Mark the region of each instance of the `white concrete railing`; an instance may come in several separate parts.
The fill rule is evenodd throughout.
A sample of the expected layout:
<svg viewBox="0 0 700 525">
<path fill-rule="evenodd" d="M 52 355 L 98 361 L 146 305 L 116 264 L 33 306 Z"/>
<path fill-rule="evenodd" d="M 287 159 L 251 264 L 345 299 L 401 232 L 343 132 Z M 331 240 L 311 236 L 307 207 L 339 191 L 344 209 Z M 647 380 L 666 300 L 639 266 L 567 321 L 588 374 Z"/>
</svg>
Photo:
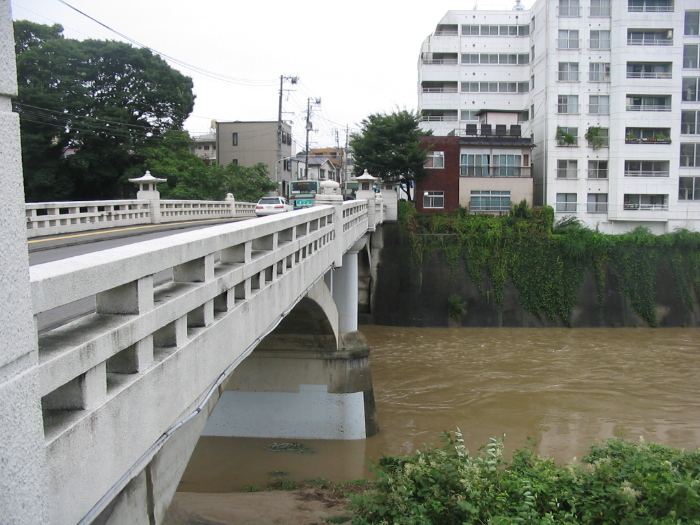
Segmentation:
<svg viewBox="0 0 700 525">
<path fill-rule="evenodd" d="M 250 217 L 255 216 L 255 203 L 227 201 L 163 200 L 155 201 L 134 199 L 129 200 L 26 203 L 27 238 L 51 235 L 67 234 L 106 228 L 124 227 L 136 225 L 174 222 L 187 220 Z M 159 213 L 153 213 L 153 205 L 158 205 Z"/>
<path fill-rule="evenodd" d="M 124 476 L 201 397 L 223 371 L 271 325 L 313 283 L 368 230 L 370 210 L 365 199 L 328 206 L 319 206 L 257 220 L 231 223 L 30 267 L 33 312 L 35 316 L 56 308 L 66 308 L 72 302 L 96 295 L 96 311 L 39 336 L 39 388 L 42 401 L 47 458 L 51 483 L 53 523 L 75 523 L 81 520 Z M 172 281 L 154 286 L 154 275 L 164 272 L 172 273 Z"/>
</svg>

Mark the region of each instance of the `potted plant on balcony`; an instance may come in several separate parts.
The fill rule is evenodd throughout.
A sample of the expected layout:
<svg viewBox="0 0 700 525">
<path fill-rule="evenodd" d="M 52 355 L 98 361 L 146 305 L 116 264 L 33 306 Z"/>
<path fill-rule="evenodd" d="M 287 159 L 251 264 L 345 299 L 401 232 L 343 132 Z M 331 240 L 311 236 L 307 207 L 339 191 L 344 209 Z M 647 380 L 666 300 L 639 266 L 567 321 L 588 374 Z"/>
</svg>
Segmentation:
<svg viewBox="0 0 700 525">
<path fill-rule="evenodd" d="M 671 142 L 669 137 L 662 133 L 659 133 L 653 136 L 656 142 L 660 142 L 669 143 Z"/>
<path fill-rule="evenodd" d="M 604 146 L 606 142 L 601 128 L 597 126 L 590 126 L 586 132 L 585 137 L 591 147 L 595 150 L 597 150 Z"/>
<path fill-rule="evenodd" d="M 575 136 L 572 134 L 564 131 L 561 127 L 557 127 L 556 138 L 558 145 L 564 146 L 565 145 L 570 145 L 574 144 L 575 140 Z"/>
</svg>

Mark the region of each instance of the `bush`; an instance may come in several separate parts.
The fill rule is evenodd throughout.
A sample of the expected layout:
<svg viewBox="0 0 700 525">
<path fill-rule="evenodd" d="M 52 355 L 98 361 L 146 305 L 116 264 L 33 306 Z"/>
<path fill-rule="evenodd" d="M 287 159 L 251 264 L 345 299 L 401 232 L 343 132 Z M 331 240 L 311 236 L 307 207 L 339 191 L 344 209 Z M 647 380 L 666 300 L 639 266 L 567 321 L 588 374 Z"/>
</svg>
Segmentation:
<svg viewBox="0 0 700 525">
<path fill-rule="evenodd" d="M 700 451 L 688 452 L 656 444 L 636 443 L 614 439 L 593 446 L 581 462 L 559 467 L 551 460 L 540 457 L 529 448 L 517 450 L 510 461 L 503 459 L 503 442 L 494 438 L 476 455 L 470 457 L 458 429 L 454 435 L 443 433 L 444 448 L 432 447 L 408 457 L 386 457 L 373 466 L 377 479 L 374 489 L 363 494 L 351 496 L 351 504 L 356 516 L 353 523 L 357 525 L 376 524 L 537 524 L 654 525 L 700 524 Z"/>
</svg>

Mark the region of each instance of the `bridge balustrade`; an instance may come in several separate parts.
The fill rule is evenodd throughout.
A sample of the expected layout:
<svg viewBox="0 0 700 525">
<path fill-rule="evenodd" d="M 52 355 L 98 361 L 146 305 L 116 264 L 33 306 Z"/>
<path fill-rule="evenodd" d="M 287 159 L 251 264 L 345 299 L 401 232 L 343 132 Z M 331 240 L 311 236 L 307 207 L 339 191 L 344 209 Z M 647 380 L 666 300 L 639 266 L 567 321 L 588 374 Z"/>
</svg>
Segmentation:
<svg viewBox="0 0 700 525">
<path fill-rule="evenodd" d="M 125 463 L 132 466 L 173 424 L 232 363 L 248 354 L 231 355 L 203 344 L 213 327 L 231 316 L 247 320 L 251 326 L 241 326 L 228 336 L 252 350 L 255 343 L 248 334 L 261 335 L 314 283 L 368 230 L 368 201 L 347 201 L 337 206 L 320 206 L 252 221 L 231 223 L 30 267 L 34 317 L 94 295 L 95 311 L 57 328 L 39 334 L 39 382 L 48 460 L 53 480 L 61 480 L 52 490 L 57 522 L 75 522 L 81 519 L 102 495 L 121 482 Z M 188 363 L 192 376 L 186 379 L 171 370 L 180 362 Z M 138 409 L 145 402 L 158 404 L 158 411 L 149 410 L 148 419 Z M 95 463 L 102 465 L 100 479 L 79 472 L 94 468 Z M 154 284 L 154 276 L 164 272 L 173 277 L 160 285 Z M 256 314 L 246 313 L 247 303 L 259 296 L 263 298 L 249 307 Z"/>
</svg>

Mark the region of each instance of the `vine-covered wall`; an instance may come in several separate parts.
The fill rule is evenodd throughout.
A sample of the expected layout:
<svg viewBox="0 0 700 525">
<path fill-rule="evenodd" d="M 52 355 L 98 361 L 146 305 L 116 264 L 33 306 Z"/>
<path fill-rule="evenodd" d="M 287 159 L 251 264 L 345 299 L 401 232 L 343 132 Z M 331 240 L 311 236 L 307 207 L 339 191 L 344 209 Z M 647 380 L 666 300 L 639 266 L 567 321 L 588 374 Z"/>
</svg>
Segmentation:
<svg viewBox="0 0 700 525">
<path fill-rule="evenodd" d="M 549 207 L 530 209 L 520 204 L 507 216 L 470 215 L 464 210 L 445 215 L 419 216 L 409 204 L 402 203 L 399 222 L 382 227 L 383 243 L 372 291 L 370 320 L 377 324 L 413 326 L 539 326 L 613 327 L 618 326 L 698 326 L 700 318 L 700 233 L 682 231 L 656 237 L 643 227 L 625 235 L 607 235 L 583 227 L 572 218 L 552 230 L 553 212 Z"/>
</svg>

